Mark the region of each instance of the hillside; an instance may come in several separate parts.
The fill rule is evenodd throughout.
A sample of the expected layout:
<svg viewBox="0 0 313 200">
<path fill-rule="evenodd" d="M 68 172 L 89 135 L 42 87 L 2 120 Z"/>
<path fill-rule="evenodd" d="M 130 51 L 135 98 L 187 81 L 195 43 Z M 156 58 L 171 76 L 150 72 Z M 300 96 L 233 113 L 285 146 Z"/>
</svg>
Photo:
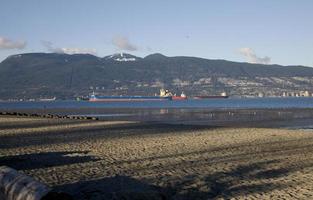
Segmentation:
<svg viewBox="0 0 313 200">
<path fill-rule="evenodd" d="M 200 95 L 217 93 L 225 91 L 232 95 L 255 95 L 260 92 L 277 95 L 283 91 L 290 92 L 296 92 L 302 90 L 307 90 L 311 91 L 313 88 L 313 68 L 301 66 L 291 66 L 269 65 L 254 64 L 233 62 L 224 60 L 212 60 L 200 58 L 179 56 L 180 57 L 168 57 L 161 54 L 153 54 L 142 58 L 127 54 L 115 54 L 102 58 L 86 54 L 78 54 L 70 55 L 66 54 L 44 53 L 30 53 L 10 56 L 0 63 L 0 99 L 23 98 L 27 99 L 31 98 L 50 97 L 55 96 L 60 99 L 67 99 L 89 94 L 92 90 L 105 94 L 112 95 L 116 94 L 121 95 L 125 94 L 150 95 L 157 93 L 160 88 L 164 87 L 176 92 L 184 91 L 189 95 Z"/>
</svg>

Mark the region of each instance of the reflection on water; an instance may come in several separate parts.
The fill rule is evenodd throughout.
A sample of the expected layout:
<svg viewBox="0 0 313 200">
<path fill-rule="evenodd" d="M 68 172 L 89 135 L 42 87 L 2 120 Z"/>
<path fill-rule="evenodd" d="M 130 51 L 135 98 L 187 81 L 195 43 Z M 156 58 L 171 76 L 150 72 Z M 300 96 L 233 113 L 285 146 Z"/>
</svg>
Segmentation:
<svg viewBox="0 0 313 200">
<path fill-rule="evenodd" d="M 105 118 L 108 117 L 122 117 L 131 116 L 135 114 L 118 113 L 108 113 L 106 114 L 71 114 L 67 116 L 78 116 L 93 117 Z"/>
<path fill-rule="evenodd" d="M 160 109 L 160 112 L 158 113 L 163 114 L 168 114 L 169 113 L 168 109 Z"/>
<path fill-rule="evenodd" d="M 62 109 L 79 108 L 157 108 L 161 109 L 178 108 L 223 108 L 227 109 L 232 108 L 295 108 L 313 108 L 313 98 L 309 97 L 300 97 L 298 98 L 269 98 L 235 99 L 231 98 L 227 99 L 215 99 L 195 100 L 173 101 L 154 101 L 132 102 L 99 102 L 77 101 L 61 101 L 39 102 L 0 102 L 0 110 L 7 109 L 57 109 L 64 108 Z"/>
<path fill-rule="evenodd" d="M 13 111 L 33 113 L 84 116 L 98 117 L 107 120 L 126 120 L 161 123 L 170 123 L 193 124 L 217 126 L 243 126 L 266 127 L 308 127 L 313 126 L 313 98 L 261 98 L 259 99 L 238 99 L 206 100 L 175 101 L 155 102 L 134 102 L 112 103 L 96 103 L 68 101 L 44 102 L 14 102 L 0 103 L 0 111 Z"/>
</svg>

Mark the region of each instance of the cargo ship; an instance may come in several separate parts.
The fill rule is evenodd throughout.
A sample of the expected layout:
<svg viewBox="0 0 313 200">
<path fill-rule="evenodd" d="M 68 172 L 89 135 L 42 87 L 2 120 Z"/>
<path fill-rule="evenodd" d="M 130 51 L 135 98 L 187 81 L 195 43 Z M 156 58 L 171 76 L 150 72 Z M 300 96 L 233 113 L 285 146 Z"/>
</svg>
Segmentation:
<svg viewBox="0 0 313 200">
<path fill-rule="evenodd" d="M 172 100 L 187 100 L 187 96 L 182 92 L 180 96 L 175 95 L 171 96 L 172 98 Z"/>
<path fill-rule="evenodd" d="M 172 95 L 172 93 L 167 90 L 161 89 L 160 91 L 160 95 L 150 96 L 101 96 L 94 93 L 94 92 L 90 95 L 89 100 L 91 102 L 111 102 L 130 101 L 158 101 L 179 100 L 183 100 L 187 99 L 187 97 L 183 92 L 181 96 Z"/>
<path fill-rule="evenodd" d="M 100 96 L 93 94 L 92 94 L 89 99 L 89 101 L 94 102 L 109 102 L 126 101 L 158 101 L 171 100 L 171 97 L 167 97 L 151 96 Z"/>
<path fill-rule="evenodd" d="M 199 96 L 194 96 L 193 99 L 209 99 L 224 98 L 228 98 L 229 96 L 224 92 L 219 95 L 213 95 Z"/>
<path fill-rule="evenodd" d="M 56 99 L 56 97 L 52 97 L 54 98 L 43 98 L 37 99 L 40 101 L 55 101 Z"/>
</svg>

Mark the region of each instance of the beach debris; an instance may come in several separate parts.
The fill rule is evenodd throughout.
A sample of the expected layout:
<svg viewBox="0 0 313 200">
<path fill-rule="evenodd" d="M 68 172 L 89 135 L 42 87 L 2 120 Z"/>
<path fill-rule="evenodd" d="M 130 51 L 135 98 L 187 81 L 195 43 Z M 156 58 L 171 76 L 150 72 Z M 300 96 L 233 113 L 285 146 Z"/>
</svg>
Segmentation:
<svg viewBox="0 0 313 200">
<path fill-rule="evenodd" d="M 27 117 L 38 117 L 45 118 L 62 119 L 66 119 L 83 120 L 99 120 L 99 118 L 98 117 L 94 117 L 79 115 L 64 115 L 50 114 L 46 114 L 28 113 L 12 112 L 8 112 L 4 111 L 2 112 L 0 112 L 0 115 L 10 116 Z"/>
</svg>

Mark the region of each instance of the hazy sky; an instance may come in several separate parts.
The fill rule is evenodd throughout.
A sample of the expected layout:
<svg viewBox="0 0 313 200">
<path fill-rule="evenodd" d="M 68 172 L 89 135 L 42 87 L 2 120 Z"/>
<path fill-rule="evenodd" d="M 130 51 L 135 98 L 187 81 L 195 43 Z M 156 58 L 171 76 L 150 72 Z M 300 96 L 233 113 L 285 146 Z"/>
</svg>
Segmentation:
<svg viewBox="0 0 313 200">
<path fill-rule="evenodd" d="M 193 56 L 215 59 L 222 59 L 263 63 L 275 63 L 287 65 L 297 64 L 313 66 L 313 0 L 162 0 L 137 0 L 110 1 L 102 0 L 0 0 L 0 61 L 9 55 L 30 52 L 92 53 L 101 56 L 123 51 L 139 56 L 143 56 L 157 52 L 170 56 L 180 55 Z"/>
</svg>

